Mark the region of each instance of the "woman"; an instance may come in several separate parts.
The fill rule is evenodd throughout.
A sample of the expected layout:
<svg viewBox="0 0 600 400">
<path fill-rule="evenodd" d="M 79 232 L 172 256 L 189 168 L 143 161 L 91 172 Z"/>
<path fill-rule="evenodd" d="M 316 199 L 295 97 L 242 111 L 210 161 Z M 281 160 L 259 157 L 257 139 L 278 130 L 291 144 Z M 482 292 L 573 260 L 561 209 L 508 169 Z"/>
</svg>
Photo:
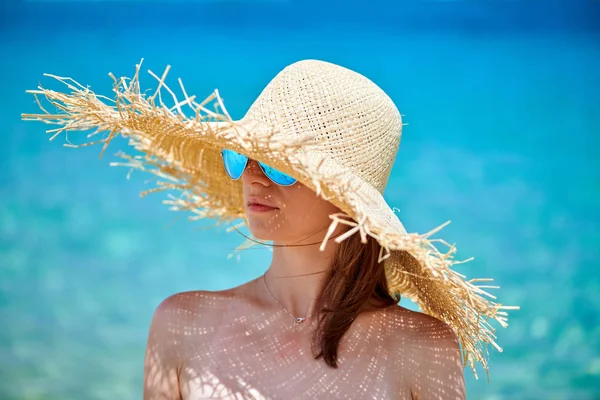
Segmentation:
<svg viewBox="0 0 600 400">
<path fill-rule="evenodd" d="M 106 105 L 92 92 L 69 83 L 72 93 L 68 95 L 45 90 L 33 91 L 59 104 L 63 114 L 23 116 L 63 125 L 58 131 L 95 129 L 110 132 L 101 142 L 105 147 L 120 133 L 144 156 L 126 156 L 125 165 L 157 174 L 160 188 L 180 190 L 183 195 L 170 201 L 171 207 L 226 221 L 243 219 L 257 242 L 273 242 L 273 260 L 263 276 L 240 286 L 220 292 L 195 291 L 175 294 L 162 302 L 154 313 L 147 345 L 144 378 L 144 399 L 260 398 L 279 399 L 303 398 L 310 399 L 464 399 L 463 361 L 473 367 L 479 361 L 487 369 L 483 346 L 496 341 L 487 320 L 494 319 L 506 327 L 505 307 L 487 300 L 484 291 L 451 269 L 453 247 L 446 255 L 439 252 L 427 235 L 408 234 L 382 196 L 399 146 L 402 127 L 400 115 L 392 100 L 374 83 L 354 71 L 327 62 L 306 60 L 285 67 L 265 88 L 241 121 L 231 121 L 217 93 L 201 104 L 186 95 L 181 103 L 164 84 L 166 70 L 155 93 L 148 98 L 139 91 L 138 68 L 133 80 L 115 80 L 116 106 Z M 425 313 L 412 312 L 397 305 L 401 294 L 415 301 Z M 161 98 L 161 87 L 173 96 L 174 106 L 166 107 Z M 196 116 L 185 117 L 182 106 L 192 106 Z M 215 112 L 207 108 L 211 99 L 218 106 Z"/>
<path fill-rule="evenodd" d="M 219 292 L 194 292 L 180 293 L 166 299 L 157 309 L 150 329 L 145 370 L 145 399 L 164 399 L 241 398 L 373 399 L 463 399 L 465 392 L 459 348 L 456 337 L 446 324 L 424 314 L 412 312 L 397 305 L 397 300 L 388 295 L 383 265 L 377 262 L 379 246 L 373 238 L 364 246 L 356 235 L 338 245 L 330 244 L 322 253 L 318 247 L 329 226 L 329 215 L 340 211 L 300 183 L 287 187 L 277 185 L 268 178 L 255 161 L 251 161 L 241 177 L 249 229 L 257 239 L 274 241 L 272 263 L 264 275 L 239 287 Z M 326 312 L 318 319 L 322 301 L 338 312 Z M 307 318 L 302 322 L 296 323 L 294 318 Z"/>
</svg>

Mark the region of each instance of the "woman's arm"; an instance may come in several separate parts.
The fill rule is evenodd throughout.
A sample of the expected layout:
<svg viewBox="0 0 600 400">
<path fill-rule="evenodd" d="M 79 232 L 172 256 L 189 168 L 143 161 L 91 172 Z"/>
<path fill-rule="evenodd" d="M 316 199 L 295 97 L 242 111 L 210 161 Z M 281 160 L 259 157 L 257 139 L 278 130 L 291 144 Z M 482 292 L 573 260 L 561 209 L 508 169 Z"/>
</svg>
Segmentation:
<svg viewBox="0 0 600 400">
<path fill-rule="evenodd" d="M 149 332 L 145 356 L 143 398 L 145 400 L 180 400 L 181 396 L 179 388 L 179 369 L 178 344 L 177 337 L 181 334 L 176 330 L 179 325 L 176 320 L 177 316 L 177 294 L 164 300 L 157 308 L 154 313 Z"/>
</svg>

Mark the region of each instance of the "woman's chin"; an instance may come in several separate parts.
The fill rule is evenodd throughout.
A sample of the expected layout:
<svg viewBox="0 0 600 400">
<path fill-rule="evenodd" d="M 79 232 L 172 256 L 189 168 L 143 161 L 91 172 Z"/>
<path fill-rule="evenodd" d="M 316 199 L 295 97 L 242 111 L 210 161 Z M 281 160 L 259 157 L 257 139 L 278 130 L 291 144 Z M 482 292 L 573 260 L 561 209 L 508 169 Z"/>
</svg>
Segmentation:
<svg viewBox="0 0 600 400">
<path fill-rule="evenodd" d="M 250 232 L 255 239 L 262 241 L 267 241 L 271 242 L 284 244 L 285 243 L 291 243 L 295 241 L 287 235 L 271 226 L 269 227 L 255 225 L 250 222 L 249 227 Z"/>
<path fill-rule="evenodd" d="M 278 236 L 272 227 L 259 226 L 261 224 L 253 224 L 250 222 L 249 226 L 249 230 L 253 237 L 261 241 L 274 241 L 278 239 L 279 235 Z"/>
</svg>

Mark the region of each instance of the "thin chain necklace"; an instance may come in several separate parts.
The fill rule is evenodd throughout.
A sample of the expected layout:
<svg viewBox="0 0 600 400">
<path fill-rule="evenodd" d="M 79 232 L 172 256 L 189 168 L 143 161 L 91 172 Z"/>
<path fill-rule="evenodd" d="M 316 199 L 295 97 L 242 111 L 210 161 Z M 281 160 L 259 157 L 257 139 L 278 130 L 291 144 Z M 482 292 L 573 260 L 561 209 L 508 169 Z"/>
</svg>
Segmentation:
<svg viewBox="0 0 600 400">
<path fill-rule="evenodd" d="M 297 325 L 298 325 L 303 322 L 314 314 L 312 313 L 304 317 L 297 317 L 295 316 L 286 309 L 277 299 L 270 290 L 267 284 L 266 279 L 266 274 L 267 273 L 263 274 L 263 281 L 266 288 L 268 292 L 275 302 L 288 314 L 294 319 L 294 323 L 293 328 L 295 329 Z"/>
</svg>

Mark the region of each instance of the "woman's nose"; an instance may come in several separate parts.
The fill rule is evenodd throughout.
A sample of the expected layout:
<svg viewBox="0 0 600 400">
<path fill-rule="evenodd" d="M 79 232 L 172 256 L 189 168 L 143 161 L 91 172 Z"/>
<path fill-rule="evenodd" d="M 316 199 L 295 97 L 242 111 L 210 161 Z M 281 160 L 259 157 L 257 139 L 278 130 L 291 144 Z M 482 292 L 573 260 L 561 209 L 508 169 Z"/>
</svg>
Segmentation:
<svg viewBox="0 0 600 400">
<path fill-rule="evenodd" d="M 242 178 L 243 183 L 249 185 L 256 183 L 260 184 L 264 186 L 270 186 L 271 182 L 268 177 L 264 174 L 257 161 L 250 159 L 249 158 L 247 166 L 243 173 Z"/>
</svg>

